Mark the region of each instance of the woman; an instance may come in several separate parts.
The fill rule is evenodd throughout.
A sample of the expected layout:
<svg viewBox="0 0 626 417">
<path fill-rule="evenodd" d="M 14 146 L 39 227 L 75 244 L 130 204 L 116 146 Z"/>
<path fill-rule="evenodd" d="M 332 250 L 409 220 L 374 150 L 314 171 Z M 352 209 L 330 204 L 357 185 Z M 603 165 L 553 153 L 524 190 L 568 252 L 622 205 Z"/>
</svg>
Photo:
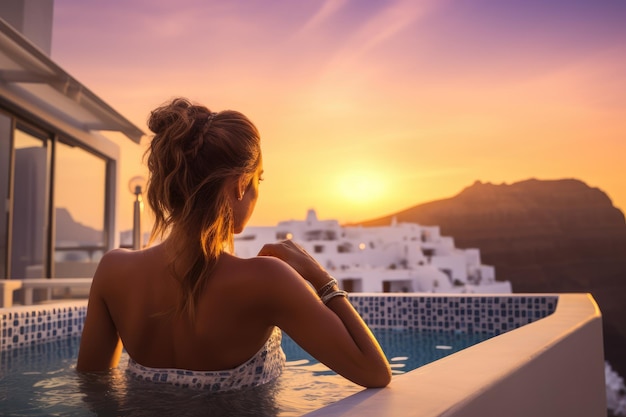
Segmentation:
<svg viewBox="0 0 626 417">
<path fill-rule="evenodd" d="M 245 260 L 232 255 L 233 235 L 242 231 L 254 209 L 263 172 L 259 133 L 243 114 L 233 111 L 212 112 L 205 107 L 178 98 L 152 111 L 148 125 L 154 136 L 147 153 L 150 175 L 147 198 L 155 214 L 154 236 L 165 237 L 162 243 L 139 251 L 113 250 L 103 257 L 93 279 L 77 365 L 79 371 L 103 371 L 117 366 L 123 345 L 130 357 L 128 371 L 139 378 L 219 391 L 237 389 L 269 382 L 281 373 L 285 358 L 280 346 L 281 329 L 310 354 L 345 378 L 365 387 L 384 387 L 390 382 L 390 367 L 378 343 L 331 276 L 308 254 L 290 240 L 264 246 L 257 257 Z"/>
</svg>

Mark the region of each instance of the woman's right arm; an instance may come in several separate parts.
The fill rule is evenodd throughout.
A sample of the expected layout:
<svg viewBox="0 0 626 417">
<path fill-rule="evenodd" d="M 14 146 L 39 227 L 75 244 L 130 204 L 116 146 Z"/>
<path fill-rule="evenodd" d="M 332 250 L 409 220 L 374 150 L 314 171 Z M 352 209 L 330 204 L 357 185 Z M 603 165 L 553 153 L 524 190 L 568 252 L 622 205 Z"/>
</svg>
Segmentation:
<svg viewBox="0 0 626 417">
<path fill-rule="evenodd" d="M 270 267 L 263 272 L 271 282 L 267 287 L 268 308 L 275 324 L 288 334 L 293 340 L 317 359 L 339 374 L 359 385 L 370 388 L 384 387 L 391 381 L 391 371 L 388 362 L 376 339 L 346 297 L 338 296 L 332 298 L 324 304 L 311 286 L 318 290 L 333 278 L 304 250 L 290 240 L 277 244 L 265 245 L 258 255 L 278 258 L 284 262 L 272 262 Z"/>
<path fill-rule="evenodd" d="M 76 368 L 79 371 L 93 372 L 98 371 L 105 371 L 111 368 L 117 367 L 123 346 L 108 308 L 104 299 L 104 294 L 110 281 L 111 267 L 115 262 L 115 251 L 105 254 L 100 262 L 93 278 L 89 296 L 88 309 L 82 333 Z"/>
</svg>

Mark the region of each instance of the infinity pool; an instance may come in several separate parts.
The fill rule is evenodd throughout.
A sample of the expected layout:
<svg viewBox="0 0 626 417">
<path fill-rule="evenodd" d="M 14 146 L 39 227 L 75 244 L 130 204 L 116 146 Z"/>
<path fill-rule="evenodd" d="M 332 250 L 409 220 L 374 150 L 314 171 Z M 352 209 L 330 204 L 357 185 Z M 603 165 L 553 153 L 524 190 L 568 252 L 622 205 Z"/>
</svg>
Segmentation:
<svg viewBox="0 0 626 417">
<path fill-rule="evenodd" d="M 354 293 L 349 296 L 352 303 L 379 339 L 394 371 L 394 379 L 390 388 L 381 390 L 363 390 L 314 361 L 284 336 L 284 347 L 289 361 L 286 371 L 276 384 L 239 394 L 213 395 L 191 394 L 159 386 L 153 389 L 126 379 L 124 369 L 127 357 L 123 357 L 120 369 L 93 378 L 81 376 L 74 371 L 78 342 L 86 314 L 87 300 L 82 300 L 0 309 L 2 324 L 1 342 L 2 354 L 0 388 L 0 410 L 11 415 L 100 415 L 104 416 L 193 415 L 226 416 L 231 415 L 278 416 L 283 417 L 309 414 L 317 416 L 360 415 L 359 407 L 382 411 L 377 415 L 404 415 L 408 403 L 412 414 L 430 406 L 445 407 L 450 400 L 450 387 L 463 384 L 452 392 L 462 393 L 474 386 L 459 381 L 458 377 L 477 378 L 485 374 L 485 369 L 467 370 L 470 365 L 478 365 L 475 360 L 462 360 L 452 373 L 456 375 L 437 382 L 413 382 L 424 378 L 422 370 L 429 376 L 444 376 L 429 370 L 460 362 L 454 358 L 480 355 L 480 346 L 502 345 L 499 340 L 512 332 L 551 315 L 560 299 L 555 295 L 516 295 L 372 294 Z M 488 359 L 481 357 L 480 363 L 503 357 L 500 353 Z M 438 397 L 438 387 L 445 387 L 445 397 Z M 400 410 L 385 412 L 378 409 L 392 406 Z M 521 342 L 500 348 L 504 352 L 511 346 L 519 347 Z M 393 402 L 374 400 L 390 397 L 394 397 Z M 469 349 L 464 347 L 479 343 Z"/>
<path fill-rule="evenodd" d="M 138 382 L 126 377 L 124 372 L 128 356 L 124 353 L 118 370 L 99 375 L 80 375 L 74 370 L 79 346 L 79 336 L 2 352 L 0 387 L 0 401 L 3 415 L 22 416 L 46 416 L 50 415 L 75 416 L 89 415 L 134 416 L 152 415 L 271 416 L 298 416 L 332 403 L 363 389 L 337 375 L 311 357 L 285 334 L 282 345 L 288 360 L 286 370 L 277 383 L 240 393 L 215 395 Z M 392 365 L 394 374 L 404 373 L 489 338 L 487 334 L 469 335 L 451 331 L 376 329 L 374 332 Z"/>
</svg>

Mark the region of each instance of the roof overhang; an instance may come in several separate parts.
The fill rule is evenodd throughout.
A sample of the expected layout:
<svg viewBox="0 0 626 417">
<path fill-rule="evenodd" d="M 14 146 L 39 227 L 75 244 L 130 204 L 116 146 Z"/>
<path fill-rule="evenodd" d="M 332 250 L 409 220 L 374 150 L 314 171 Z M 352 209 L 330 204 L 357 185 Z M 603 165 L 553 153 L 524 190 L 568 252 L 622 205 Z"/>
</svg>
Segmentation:
<svg viewBox="0 0 626 417">
<path fill-rule="evenodd" d="M 73 136 L 82 136 L 93 131 L 113 131 L 122 133 L 134 142 L 139 143 L 144 134 L 142 130 L 124 117 L 56 64 L 44 53 L 2 19 L 0 17 L 0 96 L 36 116 Z"/>
</svg>

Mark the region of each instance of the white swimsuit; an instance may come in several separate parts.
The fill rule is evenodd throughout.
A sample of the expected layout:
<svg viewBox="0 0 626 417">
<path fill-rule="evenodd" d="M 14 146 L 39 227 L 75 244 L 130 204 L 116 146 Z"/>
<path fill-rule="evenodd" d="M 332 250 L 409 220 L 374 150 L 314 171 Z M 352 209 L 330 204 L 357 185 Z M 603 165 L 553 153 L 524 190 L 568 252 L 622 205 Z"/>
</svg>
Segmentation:
<svg viewBox="0 0 626 417">
<path fill-rule="evenodd" d="M 164 383 L 187 388 L 216 392 L 231 391 L 260 385 L 272 381 L 281 374 L 285 364 L 285 355 L 281 346 L 282 334 L 279 328 L 275 327 L 271 335 L 261 349 L 251 358 L 241 365 L 233 369 L 216 371 L 196 371 L 168 368 L 152 368 L 141 365 L 130 358 L 128 363 L 127 372 L 131 377 L 140 380 L 157 383 Z"/>
</svg>

